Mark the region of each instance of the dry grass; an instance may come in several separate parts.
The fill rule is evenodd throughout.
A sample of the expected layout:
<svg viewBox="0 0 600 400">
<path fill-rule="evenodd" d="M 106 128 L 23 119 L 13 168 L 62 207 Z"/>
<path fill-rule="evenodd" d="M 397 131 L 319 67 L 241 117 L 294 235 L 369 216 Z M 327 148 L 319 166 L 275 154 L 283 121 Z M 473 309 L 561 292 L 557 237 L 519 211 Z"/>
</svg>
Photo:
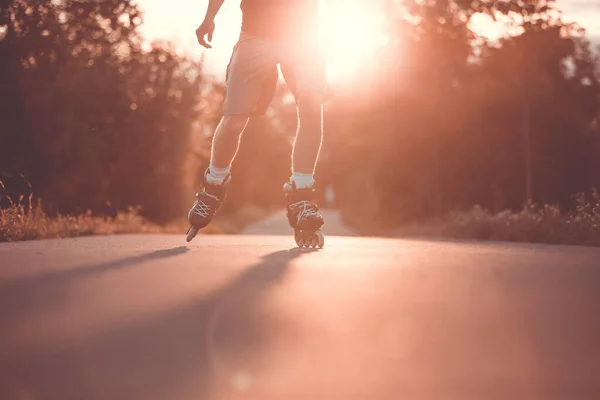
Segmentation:
<svg viewBox="0 0 600 400">
<path fill-rule="evenodd" d="M 114 218 L 93 215 L 89 212 L 81 215 L 59 215 L 51 217 L 45 213 L 39 201 L 33 206 L 25 207 L 20 200 L 18 204 L 11 203 L 11 207 L 4 209 L 0 209 L 0 242 L 9 242 L 40 239 L 73 237 L 96 235 L 155 233 L 170 233 L 184 235 L 189 226 L 187 220 L 183 218 L 164 226 L 151 223 L 141 216 L 137 208 L 132 207 L 126 212 L 121 212 Z M 255 221 L 264 217 L 266 212 L 259 212 L 253 207 L 244 207 L 232 215 L 221 216 L 217 213 L 217 218 L 207 227 L 200 232 L 203 234 L 232 234 L 237 233 L 247 224 Z"/>
<path fill-rule="evenodd" d="M 400 230 L 399 236 L 430 236 L 470 239 L 577 245 L 600 246 L 600 195 L 594 190 L 588 195 L 582 193 L 575 196 L 576 206 L 573 210 L 562 213 L 558 206 L 528 204 L 519 212 L 507 211 L 493 213 L 478 206 L 474 207 L 470 210 L 451 213 L 447 218 L 412 227 L 408 227 Z"/>
<path fill-rule="evenodd" d="M 579 194 L 575 196 L 576 206 L 572 211 L 562 212 L 557 206 L 529 204 L 518 212 L 508 211 L 494 213 L 477 206 L 467 211 L 453 212 L 445 219 L 403 228 L 397 232 L 397 236 L 448 237 L 452 238 L 561 244 L 600 246 L 600 194 L 595 189 L 589 194 Z M 172 233 L 184 235 L 188 226 L 185 217 L 166 226 L 151 223 L 139 215 L 138 209 L 132 207 L 126 212 L 121 212 L 114 218 L 95 216 L 88 212 L 82 215 L 60 215 L 53 217 L 46 215 L 39 201 L 34 206 L 26 207 L 20 204 L 12 204 L 10 208 L 0 210 L 0 242 L 97 235 L 144 233 Z M 236 234 L 248 224 L 264 218 L 269 212 L 248 206 L 230 215 L 222 216 L 218 214 L 214 222 L 200 232 L 204 234 Z"/>
<path fill-rule="evenodd" d="M 75 216 L 69 215 L 60 215 L 53 217 L 49 217 L 38 204 L 28 208 L 13 203 L 10 208 L 0 210 L 0 242 L 53 238 L 60 238 L 93 235 L 104 235 L 128 233 L 152 233 L 163 232 L 164 228 L 148 222 L 138 214 L 137 210 L 132 208 L 127 212 L 120 213 L 114 218 L 109 218 L 94 216 L 90 213 Z"/>
</svg>

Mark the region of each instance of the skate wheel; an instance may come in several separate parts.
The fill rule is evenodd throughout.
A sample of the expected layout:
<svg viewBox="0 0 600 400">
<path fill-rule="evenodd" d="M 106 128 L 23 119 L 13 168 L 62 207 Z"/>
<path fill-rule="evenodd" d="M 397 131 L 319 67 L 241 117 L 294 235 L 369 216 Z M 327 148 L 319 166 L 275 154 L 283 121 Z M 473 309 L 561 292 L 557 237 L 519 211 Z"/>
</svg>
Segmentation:
<svg viewBox="0 0 600 400">
<path fill-rule="evenodd" d="M 304 248 L 305 241 L 303 233 L 300 231 L 296 231 L 294 236 L 295 240 L 296 243 L 299 248 Z"/>
<path fill-rule="evenodd" d="M 320 249 L 324 247 L 324 236 L 322 232 L 323 231 L 318 230 L 315 234 L 316 240 L 316 247 L 320 248 Z"/>
<path fill-rule="evenodd" d="M 302 235 L 297 242 L 298 246 L 301 248 L 305 248 L 306 242 L 306 240 Z"/>
<path fill-rule="evenodd" d="M 314 249 L 319 248 L 323 248 L 324 244 L 324 236 L 322 232 L 318 231 L 311 233 L 299 231 L 295 233 L 295 241 L 299 248 L 312 248 Z"/>
<path fill-rule="evenodd" d="M 193 240 L 199 231 L 199 229 L 195 228 L 192 226 L 190 226 L 187 233 L 186 240 L 188 243 L 192 241 L 190 240 Z"/>
</svg>

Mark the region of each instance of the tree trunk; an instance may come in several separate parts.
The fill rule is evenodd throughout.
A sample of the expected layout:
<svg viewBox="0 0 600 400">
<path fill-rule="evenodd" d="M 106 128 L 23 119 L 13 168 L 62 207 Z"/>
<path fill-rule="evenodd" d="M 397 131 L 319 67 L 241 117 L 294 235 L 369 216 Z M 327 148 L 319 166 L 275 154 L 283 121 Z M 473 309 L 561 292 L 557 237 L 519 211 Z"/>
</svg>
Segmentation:
<svg viewBox="0 0 600 400">
<path fill-rule="evenodd" d="M 523 145 L 525 165 L 525 203 L 533 201 L 533 172 L 532 161 L 531 138 L 531 105 L 529 97 L 526 95 L 524 100 L 523 121 Z"/>
</svg>

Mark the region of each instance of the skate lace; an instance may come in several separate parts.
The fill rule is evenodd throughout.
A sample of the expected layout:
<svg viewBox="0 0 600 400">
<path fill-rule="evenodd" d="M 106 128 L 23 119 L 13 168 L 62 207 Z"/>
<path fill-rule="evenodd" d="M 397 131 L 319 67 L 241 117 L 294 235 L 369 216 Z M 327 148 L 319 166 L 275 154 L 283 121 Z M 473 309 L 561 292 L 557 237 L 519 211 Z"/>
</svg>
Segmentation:
<svg viewBox="0 0 600 400">
<path fill-rule="evenodd" d="M 307 200 L 303 200 L 293 204 L 290 206 L 295 210 L 299 210 L 297 217 L 297 221 L 303 218 L 309 218 L 319 216 L 318 207 L 313 203 Z"/>
<path fill-rule="evenodd" d="M 209 217 L 212 213 L 214 207 L 210 204 L 205 203 L 202 199 L 198 198 L 194 206 L 193 211 L 196 214 L 203 218 L 205 218 Z"/>
</svg>

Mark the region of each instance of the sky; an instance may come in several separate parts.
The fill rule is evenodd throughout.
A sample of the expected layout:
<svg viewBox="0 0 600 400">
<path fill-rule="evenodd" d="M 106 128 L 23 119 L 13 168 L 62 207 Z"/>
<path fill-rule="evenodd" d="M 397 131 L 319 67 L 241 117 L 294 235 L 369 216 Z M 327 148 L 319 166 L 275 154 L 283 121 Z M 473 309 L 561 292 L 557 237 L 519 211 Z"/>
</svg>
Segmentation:
<svg viewBox="0 0 600 400">
<path fill-rule="evenodd" d="M 196 43 L 195 30 L 202 21 L 209 0 L 136 0 L 144 13 L 144 23 L 142 27 L 142 33 L 148 40 L 165 39 L 173 43 L 183 51 L 195 56 L 204 55 L 206 72 L 212 75 L 217 79 L 222 79 L 234 45 L 237 39 L 241 23 L 241 12 L 239 8 L 240 0 L 225 0 L 221 10 L 216 20 L 216 29 L 213 41 L 213 49 L 205 50 Z M 577 22 L 587 30 L 589 37 L 600 38 L 600 0 L 557 0 L 558 7 L 562 10 L 565 19 Z M 342 44 L 338 64 L 345 66 L 344 70 L 340 69 L 337 74 L 343 76 L 343 72 L 350 73 L 353 63 L 360 62 L 357 57 L 350 59 L 350 53 L 355 54 L 359 52 L 346 50 L 355 50 L 357 43 L 349 44 L 344 35 L 350 35 L 356 39 L 355 31 L 357 22 L 365 8 L 360 6 L 369 0 L 346 0 L 346 4 L 354 4 L 358 13 L 348 14 L 345 19 L 349 22 L 344 25 L 338 25 L 331 28 L 330 36 L 336 36 L 335 44 L 346 43 L 346 49 Z M 368 43 L 364 42 L 363 47 L 368 47 Z M 492 35 L 494 30 L 487 28 Z"/>
</svg>

